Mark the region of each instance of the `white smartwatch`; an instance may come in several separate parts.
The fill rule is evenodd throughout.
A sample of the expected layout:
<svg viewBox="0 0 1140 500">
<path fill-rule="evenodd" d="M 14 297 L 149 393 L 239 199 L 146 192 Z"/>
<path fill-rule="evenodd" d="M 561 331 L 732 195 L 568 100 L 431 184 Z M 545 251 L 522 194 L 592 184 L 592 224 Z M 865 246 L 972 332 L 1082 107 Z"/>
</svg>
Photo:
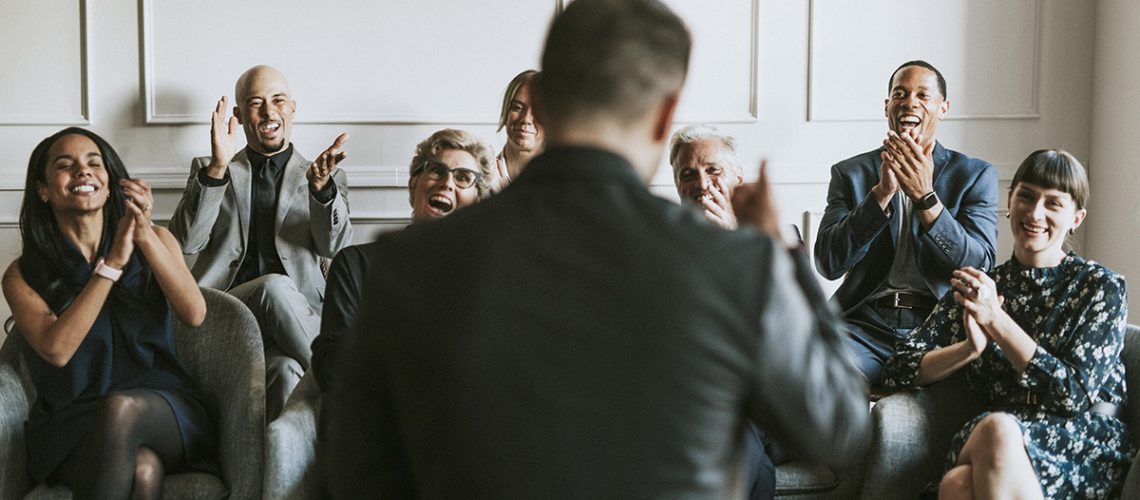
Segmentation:
<svg viewBox="0 0 1140 500">
<path fill-rule="evenodd" d="M 123 270 L 121 269 L 116 269 L 106 264 L 104 258 L 100 257 L 97 261 L 93 271 L 93 275 L 101 276 L 108 279 L 112 282 L 116 282 L 121 277 Z"/>
</svg>

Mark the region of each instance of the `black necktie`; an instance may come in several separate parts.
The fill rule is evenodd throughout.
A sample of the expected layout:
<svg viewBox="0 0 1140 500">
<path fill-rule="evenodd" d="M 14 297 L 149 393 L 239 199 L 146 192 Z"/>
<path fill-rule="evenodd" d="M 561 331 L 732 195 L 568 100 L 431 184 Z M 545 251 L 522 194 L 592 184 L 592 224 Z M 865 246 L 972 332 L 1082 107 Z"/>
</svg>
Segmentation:
<svg viewBox="0 0 1140 500">
<path fill-rule="evenodd" d="M 255 183 L 254 200 L 252 209 L 255 222 L 255 242 L 258 248 L 259 259 L 258 266 L 260 275 L 271 272 L 269 257 L 276 254 L 274 246 L 275 218 L 277 194 L 277 168 L 272 159 L 266 158 L 257 175 Z"/>
</svg>

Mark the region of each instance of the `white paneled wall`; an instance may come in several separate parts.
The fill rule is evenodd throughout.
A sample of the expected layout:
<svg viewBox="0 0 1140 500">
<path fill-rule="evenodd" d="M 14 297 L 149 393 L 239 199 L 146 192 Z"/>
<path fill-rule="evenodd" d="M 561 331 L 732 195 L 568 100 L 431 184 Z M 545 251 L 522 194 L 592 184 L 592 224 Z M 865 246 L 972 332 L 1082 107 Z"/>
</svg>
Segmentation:
<svg viewBox="0 0 1140 500">
<path fill-rule="evenodd" d="M 88 123 L 86 66 L 87 52 L 84 4 L 75 0 L 46 0 L 39 2 L 7 1 L 0 3 L 0 66 L 3 76 L 0 80 L 0 126 L 43 125 L 84 125 Z M 47 28 L 53 34 L 49 37 L 43 36 Z M 29 49 L 34 39 L 35 50 Z"/>
<path fill-rule="evenodd" d="M 157 190 L 156 218 L 168 218 L 184 186 L 190 158 L 209 153 L 208 115 L 220 95 L 232 95 L 234 79 L 247 67 L 264 62 L 280 67 L 290 78 L 298 105 L 293 143 L 310 159 L 342 131 L 349 132 L 347 170 L 357 242 L 407 223 L 407 165 L 415 144 L 439 127 L 463 127 L 501 146 L 495 127 L 503 86 L 519 70 L 537 66 L 546 26 L 565 0 L 484 0 L 479 2 L 364 0 L 280 0 L 171 2 L 150 0 L 4 0 L 0 5 L 0 146 L 10 160 L 0 165 L 0 260 L 10 261 L 18 251 L 16 219 L 27 158 L 36 143 L 65 124 L 87 124 L 117 147 L 132 175 L 150 180 Z M 941 68 L 948 80 L 951 110 L 939 133 L 943 145 L 994 162 L 1006 183 L 1025 154 L 1042 147 L 1062 147 L 1088 159 L 1095 4 L 1046 0 L 808 1 L 756 0 L 668 0 L 689 23 L 695 39 L 691 72 L 677 119 L 685 123 L 711 121 L 739 138 L 748 179 L 760 157 L 769 157 L 782 219 L 803 225 L 804 214 L 823 210 L 831 164 L 877 146 L 886 134 L 882 105 L 890 72 L 902 61 L 921 57 Z M 653 192 L 676 199 L 667 166 L 653 180 Z M 1002 254 L 1008 255 L 1008 229 L 1000 218 Z"/>
<path fill-rule="evenodd" d="M 918 19 L 903 20 L 897 13 L 913 10 L 916 4 L 907 0 L 877 0 L 854 2 L 839 0 L 812 0 L 810 19 L 809 115 L 812 121 L 879 120 L 883 117 L 882 101 L 888 84 L 887 77 L 866 78 L 861 75 L 889 75 L 901 62 L 918 59 L 927 60 L 938 67 L 948 80 L 948 95 L 953 105 L 950 119 L 1038 118 L 1037 100 L 1039 39 L 1041 0 L 1016 0 L 1004 2 L 958 1 L 926 2 Z M 868 58 L 870 53 L 881 57 Z"/>
<path fill-rule="evenodd" d="M 1130 282 L 1130 307 L 1132 322 L 1136 323 L 1140 317 L 1140 259 L 1137 255 L 1140 244 L 1140 206 L 1137 202 L 1140 185 L 1140 170 L 1136 166 L 1136 160 L 1140 155 L 1140 138 L 1136 135 L 1140 125 L 1140 97 L 1135 90 L 1140 73 L 1137 57 L 1140 52 L 1140 37 L 1136 37 L 1135 28 L 1140 22 L 1140 3 L 1128 0 L 1098 0 L 1094 82 L 1093 119 L 1090 133 L 1093 164 L 1090 168 L 1091 197 L 1087 225 L 1088 255 L 1124 275 Z"/>
</svg>

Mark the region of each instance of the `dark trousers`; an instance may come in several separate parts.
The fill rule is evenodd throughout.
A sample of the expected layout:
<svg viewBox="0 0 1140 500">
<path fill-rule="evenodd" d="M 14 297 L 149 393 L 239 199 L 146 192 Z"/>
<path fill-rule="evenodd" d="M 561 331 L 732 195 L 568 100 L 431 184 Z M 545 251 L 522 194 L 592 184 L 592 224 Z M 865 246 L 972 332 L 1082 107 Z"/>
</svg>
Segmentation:
<svg viewBox="0 0 1140 500">
<path fill-rule="evenodd" d="M 866 376 L 871 387 L 877 387 L 880 383 L 884 364 L 895 351 L 896 343 L 906 339 L 911 331 L 922 324 L 932 309 L 918 308 L 914 309 L 886 307 L 864 303 L 846 315 L 848 338 L 847 344 L 851 350 L 855 362 L 859 370 Z"/>
<path fill-rule="evenodd" d="M 787 461 L 783 453 L 773 443 L 766 439 L 762 430 L 753 423 L 748 423 L 746 430 L 746 463 L 748 476 L 747 491 L 749 500 L 768 500 L 774 498 L 776 483 L 774 466 Z"/>
</svg>

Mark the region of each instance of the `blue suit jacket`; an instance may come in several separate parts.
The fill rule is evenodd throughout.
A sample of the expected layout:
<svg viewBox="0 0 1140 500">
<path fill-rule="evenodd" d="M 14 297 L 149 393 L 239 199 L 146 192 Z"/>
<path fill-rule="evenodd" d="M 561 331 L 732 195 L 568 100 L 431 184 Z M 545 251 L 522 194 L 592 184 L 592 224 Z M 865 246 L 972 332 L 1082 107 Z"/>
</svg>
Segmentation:
<svg viewBox="0 0 1140 500">
<path fill-rule="evenodd" d="M 843 161 L 832 167 L 827 207 L 820 225 L 815 246 L 816 269 L 827 279 L 836 279 L 846 273 L 846 278 L 832 299 L 845 314 L 857 307 L 886 280 L 892 265 L 901 218 L 900 191 L 892 200 L 892 216 L 888 218 L 870 194 L 871 188 L 878 183 L 881 163 L 880 148 Z M 931 293 L 938 299 L 948 291 L 952 270 L 967 266 L 989 270 L 995 263 L 995 257 L 998 179 L 996 169 L 988 163 L 945 148 L 936 142 L 934 152 L 934 188 L 945 208 L 929 230 L 923 230 L 916 214 L 909 237 L 913 239 L 918 269 Z"/>
</svg>

